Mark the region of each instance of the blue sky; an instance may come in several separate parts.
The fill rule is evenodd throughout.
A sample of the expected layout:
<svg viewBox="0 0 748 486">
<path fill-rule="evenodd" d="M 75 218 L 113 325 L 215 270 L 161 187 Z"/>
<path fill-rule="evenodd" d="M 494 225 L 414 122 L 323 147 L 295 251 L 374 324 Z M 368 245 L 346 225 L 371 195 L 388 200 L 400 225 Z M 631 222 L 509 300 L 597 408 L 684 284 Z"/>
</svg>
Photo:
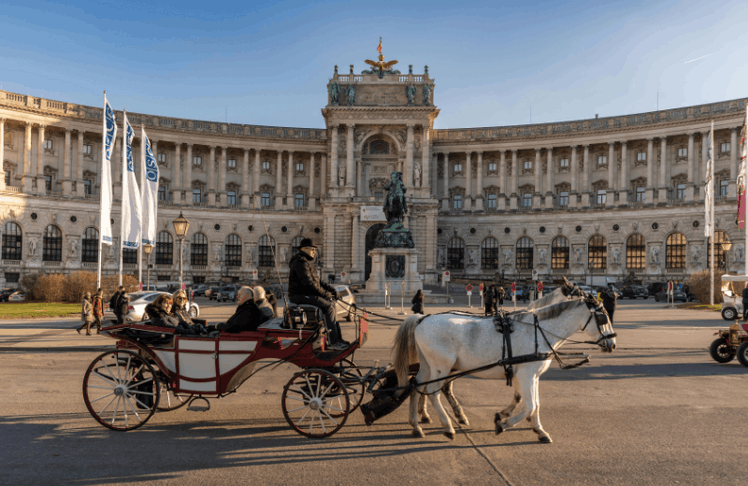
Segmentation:
<svg viewBox="0 0 748 486">
<path fill-rule="evenodd" d="M 656 109 L 658 92 L 660 109 L 748 97 L 748 2 L 644 1 L 601 2 L 586 1 L 466 2 L 445 1 L 303 2 L 141 2 L 111 1 L 56 3 L 32 1 L 5 3 L 0 11 L 0 83 L 5 90 L 99 107 L 104 88 L 115 109 L 186 118 L 282 126 L 325 127 L 320 111 L 326 102 L 326 85 L 336 63 L 345 74 L 353 63 L 357 73 L 366 67 L 364 59 L 374 59 L 380 35 L 387 60 L 397 59 L 404 73 L 410 63 L 419 74 L 425 64 L 436 81 L 435 100 L 441 110 L 435 128 L 455 128 L 549 122 L 652 111 Z"/>
</svg>

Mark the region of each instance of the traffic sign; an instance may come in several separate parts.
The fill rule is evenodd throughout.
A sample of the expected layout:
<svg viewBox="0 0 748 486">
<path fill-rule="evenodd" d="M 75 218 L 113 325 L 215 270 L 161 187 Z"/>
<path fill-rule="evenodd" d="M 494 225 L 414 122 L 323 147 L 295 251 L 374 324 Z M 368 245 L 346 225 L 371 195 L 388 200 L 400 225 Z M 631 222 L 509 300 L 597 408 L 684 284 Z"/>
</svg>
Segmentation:
<svg viewBox="0 0 748 486">
<path fill-rule="evenodd" d="M 512 282 L 511 287 L 511 291 L 514 292 L 516 291 L 516 283 L 514 282 Z"/>
<path fill-rule="evenodd" d="M 343 271 L 342 273 L 341 271 L 341 277 L 345 277 L 346 275 L 347 274 Z"/>
<path fill-rule="evenodd" d="M 536 270 L 532 270 L 532 276 L 533 280 L 537 280 L 538 278 L 538 271 Z"/>
<path fill-rule="evenodd" d="M 143 284 L 141 281 L 139 284 L 139 290 L 143 291 L 142 290 L 143 288 Z"/>
<path fill-rule="evenodd" d="M 538 292 L 542 292 L 543 290 L 543 284 L 542 282 L 538 282 L 537 287 Z"/>
<path fill-rule="evenodd" d="M 473 290 L 473 286 L 470 284 L 469 283 L 466 287 L 466 290 L 469 292 Z"/>
<path fill-rule="evenodd" d="M 184 290 L 186 289 L 186 284 L 184 283 L 182 283 L 181 289 Z"/>
<path fill-rule="evenodd" d="M 445 271 L 443 274 L 443 281 L 445 282 L 449 282 L 450 280 L 450 273 L 449 271 Z"/>
<path fill-rule="evenodd" d="M 483 289 L 485 288 L 483 283 L 482 282 L 479 286 L 479 290 L 481 291 L 485 290 Z"/>
</svg>

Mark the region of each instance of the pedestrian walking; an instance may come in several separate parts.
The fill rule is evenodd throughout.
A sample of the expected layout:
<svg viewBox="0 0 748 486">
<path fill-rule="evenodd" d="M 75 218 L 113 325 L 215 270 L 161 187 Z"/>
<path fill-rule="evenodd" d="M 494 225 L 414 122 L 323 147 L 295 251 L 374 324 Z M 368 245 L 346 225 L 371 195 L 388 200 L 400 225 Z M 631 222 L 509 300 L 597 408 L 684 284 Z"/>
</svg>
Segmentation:
<svg viewBox="0 0 748 486">
<path fill-rule="evenodd" d="M 494 309 L 494 295 L 493 286 L 487 286 L 484 295 L 484 307 L 486 316 L 493 315 Z"/>
<path fill-rule="evenodd" d="M 90 292 L 85 292 L 82 297 L 81 319 L 83 324 L 76 329 L 79 334 L 82 329 L 86 326 L 86 335 L 91 336 L 90 329 L 91 325 L 94 321 L 93 310 L 93 306 L 91 302 L 91 296 Z"/>
<path fill-rule="evenodd" d="M 129 297 L 123 286 L 120 286 L 121 291 L 120 291 L 116 306 L 116 311 L 115 311 L 117 318 L 117 323 L 120 324 L 124 323 L 124 317 L 128 314 L 129 310 Z"/>
<path fill-rule="evenodd" d="M 497 294 L 498 306 L 503 308 L 503 306 L 506 295 L 504 288 L 502 286 L 498 286 L 497 289 Z"/>
<path fill-rule="evenodd" d="M 424 298 L 425 300 L 424 294 L 422 290 L 418 290 L 412 299 L 411 303 L 413 304 L 411 309 L 414 313 L 421 314 L 425 314 L 424 309 Z"/>
<path fill-rule="evenodd" d="M 607 313 L 609 317 L 611 325 L 613 322 L 613 316 L 616 309 L 616 302 L 619 295 L 616 291 L 610 288 L 605 291 L 601 293 L 602 298 L 603 306 Z"/>
<path fill-rule="evenodd" d="M 101 334 L 101 328 L 102 320 L 104 315 L 103 304 L 103 289 L 99 288 L 93 298 L 93 310 L 94 322 L 96 326 L 97 330 L 97 334 Z"/>
</svg>

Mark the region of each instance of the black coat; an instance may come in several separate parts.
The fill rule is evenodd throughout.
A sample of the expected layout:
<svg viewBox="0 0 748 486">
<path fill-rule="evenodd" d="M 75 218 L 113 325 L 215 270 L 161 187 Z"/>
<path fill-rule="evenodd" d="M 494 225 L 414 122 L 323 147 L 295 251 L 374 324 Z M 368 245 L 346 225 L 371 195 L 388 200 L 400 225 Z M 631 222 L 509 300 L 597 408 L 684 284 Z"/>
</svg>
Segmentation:
<svg viewBox="0 0 748 486">
<path fill-rule="evenodd" d="M 424 303 L 425 297 L 423 293 L 419 293 L 417 292 L 412 299 L 411 303 L 414 305 L 410 308 L 414 313 L 423 314 L 424 312 Z"/>
<path fill-rule="evenodd" d="M 748 303 L 748 287 L 747 287 L 743 289 L 742 294 L 742 302 L 744 305 Z"/>
<path fill-rule="evenodd" d="M 616 302 L 618 295 L 613 289 L 606 291 L 601 294 L 603 302 L 603 306 L 609 315 L 612 316 L 615 311 L 617 303 Z"/>
<path fill-rule="evenodd" d="M 118 315 L 124 316 L 128 314 L 129 310 L 129 301 L 130 303 L 129 296 L 123 291 L 118 298 L 116 310 L 115 314 L 120 314 Z"/>
<path fill-rule="evenodd" d="M 484 296 L 484 306 L 487 308 L 492 308 L 494 299 L 494 294 L 490 287 L 485 291 Z"/>
<path fill-rule="evenodd" d="M 216 328 L 222 332 L 235 333 L 246 331 L 255 331 L 263 323 L 269 319 L 260 309 L 253 300 L 248 300 L 237 307 L 236 312 L 228 319 L 226 323 L 219 324 Z"/>
<path fill-rule="evenodd" d="M 179 320 L 162 309 L 162 308 L 155 306 L 152 302 L 145 307 L 145 311 L 149 316 L 151 324 L 160 327 L 175 328 L 179 325 Z"/>
<path fill-rule="evenodd" d="M 314 296 L 321 297 L 328 300 L 332 300 L 335 290 L 332 286 L 320 280 L 317 271 L 314 260 L 303 252 L 299 252 L 288 262 L 290 267 L 288 292 L 290 300 L 293 301 L 295 296 Z"/>
</svg>

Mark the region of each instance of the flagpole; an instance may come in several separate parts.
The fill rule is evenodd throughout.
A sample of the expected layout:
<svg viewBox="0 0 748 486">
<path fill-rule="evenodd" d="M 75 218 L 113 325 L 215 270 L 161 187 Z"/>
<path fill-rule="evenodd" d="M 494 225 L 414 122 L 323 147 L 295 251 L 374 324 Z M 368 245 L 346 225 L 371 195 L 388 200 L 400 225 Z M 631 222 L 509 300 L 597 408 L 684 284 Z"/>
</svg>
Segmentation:
<svg viewBox="0 0 748 486">
<path fill-rule="evenodd" d="M 97 292 L 101 285 L 102 261 L 102 219 L 104 200 L 102 191 L 100 188 L 100 210 L 99 227 L 98 250 L 97 275 L 97 286 L 96 284 Z M 107 101 L 105 89 L 103 93 L 104 99 L 104 113 L 102 117 L 103 122 L 102 143 L 102 168 L 101 172 L 103 175 L 104 165 L 106 158 L 106 137 L 107 133 L 106 120 L 107 119 L 106 112 Z"/>
<path fill-rule="evenodd" d="M 711 187 L 708 189 L 711 191 L 712 195 L 709 207 L 711 224 L 710 231 L 711 250 L 710 255 L 710 268 L 711 272 L 710 285 L 710 306 L 714 306 L 714 256 L 716 243 L 714 239 L 714 209 L 715 205 L 714 196 L 714 153 L 715 149 L 714 144 L 714 124 L 712 120 L 711 124 L 710 141 L 710 151 L 709 155 L 710 159 L 709 164 L 709 183 Z"/>
<path fill-rule="evenodd" d="M 743 184 L 745 185 L 746 178 L 748 171 L 748 124 L 748 105 L 746 105 L 746 117 L 744 122 L 744 126 L 741 143 L 741 161 L 740 168 L 743 173 Z M 744 248 L 748 249 L 748 221 L 746 221 L 746 216 L 744 216 L 745 242 Z M 743 257 L 745 262 L 744 275 L 748 276 L 748 258 L 745 257 L 745 252 Z M 748 213 L 745 211 L 746 197 L 748 191 L 744 191 L 743 203 L 744 209 L 744 215 Z M 738 214 L 738 219 L 741 217 Z"/>
<path fill-rule="evenodd" d="M 140 190 L 141 208 L 144 207 L 145 175 L 144 167 L 145 165 L 145 139 L 141 135 L 141 146 L 140 153 L 141 157 L 140 184 Z M 138 238 L 138 281 L 142 290 L 142 245 L 143 247 L 142 237 L 143 233 L 142 216 L 141 217 L 141 223 Z M 144 133 L 143 125 L 141 125 L 141 134 Z"/>
<path fill-rule="evenodd" d="M 121 199 L 121 222 L 120 241 L 119 264 L 118 275 L 119 273 L 119 285 L 122 285 L 123 280 L 122 276 L 124 241 L 124 229 L 125 225 L 124 216 L 125 212 L 124 208 L 125 202 L 124 192 L 125 188 L 124 183 L 125 183 L 124 178 L 127 177 L 127 160 L 126 147 L 127 143 L 126 139 L 127 135 L 127 131 L 126 110 L 123 110 L 123 128 L 122 151 L 122 163 L 123 185 L 123 196 Z"/>
</svg>

